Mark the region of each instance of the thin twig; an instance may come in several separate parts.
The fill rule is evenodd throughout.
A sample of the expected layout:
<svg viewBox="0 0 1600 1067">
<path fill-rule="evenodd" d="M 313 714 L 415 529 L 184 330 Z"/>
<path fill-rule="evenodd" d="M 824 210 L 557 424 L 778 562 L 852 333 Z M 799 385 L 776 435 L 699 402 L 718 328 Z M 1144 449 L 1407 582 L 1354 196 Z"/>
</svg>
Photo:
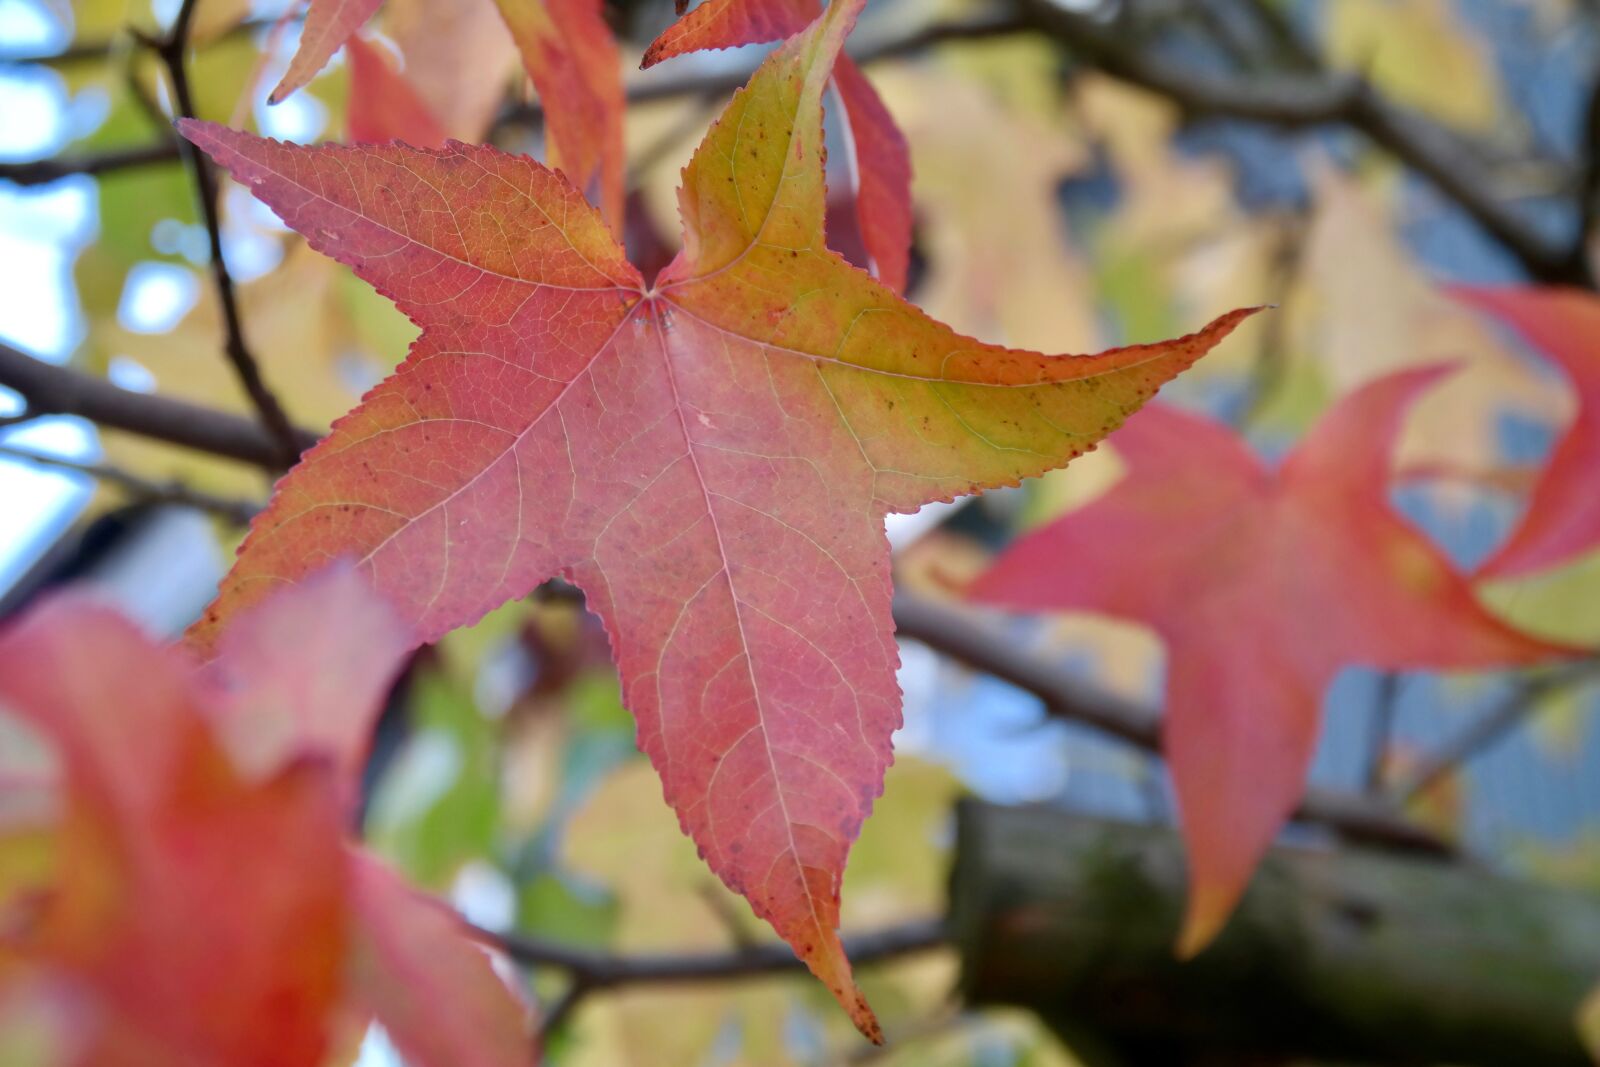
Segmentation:
<svg viewBox="0 0 1600 1067">
<path fill-rule="evenodd" d="M 589 991 L 625 986 L 713 982 L 731 979 L 804 972 L 805 965 L 787 944 L 770 943 L 721 951 L 622 955 L 511 933 L 497 933 L 468 925 L 468 934 L 505 953 L 515 963 L 564 971 Z M 949 943 L 943 920 L 928 917 L 845 938 L 845 952 L 857 967 L 936 949 Z"/>
<path fill-rule="evenodd" d="M 0 64 L 66 64 L 86 61 L 101 60 L 125 47 L 126 39 L 121 33 L 105 38 L 74 42 L 61 51 L 47 54 L 35 53 L 0 53 Z M 278 16 L 245 20 L 205 40 L 208 45 L 251 34 L 258 30 L 270 28 L 280 20 Z M 290 15 L 294 22 L 303 18 L 303 14 Z"/>
<path fill-rule="evenodd" d="M 210 271 L 222 313 L 225 330 L 224 351 L 264 427 L 277 446 L 278 467 L 291 467 L 298 456 L 294 430 L 279 402 L 265 382 L 246 342 L 234 284 L 223 256 L 218 189 L 209 161 L 197 147 L 184 140 L 180 147 L 194 177 L 210 248 Z M 161 40 L 142 40 L 161 60 L 167 70 L 178 115 L 187 118 L 197 117 L 186 65 L 189 35 L 197 0 L 184 0 L 170 32 Z"/>
<path fill-rule="evenodd" d="M 191 488 L 176 482 L 157 482 L 110 464 L 80 462 L 21 449 L 0 443 L 0 458 L 82 475 L 113 484 L 141 502 L 178 505 L 207 512 L 239 526 L 246 526 L 260 509 L 259 502 L 224 497 Z"/>
<path fill-rule="evenodd" d="M 1258 419 L 1273 398 L 1285 375 L 1287 359 L 1289 316 L 1284 313 L 1267 316 L 1259 334 L 1259 344 L 1243 397 L 1237 407 L 1236 428 L 1243 428 Z M 1281 307 L 1287 303 L 1299 279 L 1310 228 L 1309 219 L 1305 213 L 1295 213 L 1286 217 L 1279 228 L 1270 269 L 1270 291 L 1266 297 L 1266 304 Z"/>
<path fill-rule="evenodd" d="M 1540 707 L 1544 698 L 1563 690 L 1600 678 L 1600 657 L 1576 662 L 1530 678 L 1517 685 L 1512 692 L 1421 760 L 1390 792 L 1401 803 L 1411 801 L 1474 757 L 1480 755 L 1508 736 L 1513 730 Z"/>
<path fill-rule="evenodd" d="M 566 971 L 571 984 L 543 1014 L 540 1027 L 541 1041 L 557 1030 L 571 1015 L 584 998 L 598 991 L 625 986 L 699 983 L 805 972 L 805 965 L 788 945 L 779 943 L 740 946 L 726 951 L 625 955 L 599 951 L 514 933 L 498 933 L 464 922 L 467 933 L 521 965 Z M 943 920 L 929 917 L 845 938 L 845 950 L 853 965 L 859 968 L 943 947 L 950 943 Z"/>
<path fill-rule="evenodd" d="M 1402 676 L 1393 672 L 1386 672 L 1380 676 L 1372 713 L 1372 718 L 1367 757 L 1363 778 L 1363 788 L 1372 796 L 1380 793 L 1386 769 L 1394 728 Z"/>
<path fill-rule="evenodd" d="M 116 149 L 90 155 L 52 158 L 34 161 L 0 164 L 0 180 L 23 186 L 41 185 L 75 175 L 98 175 L 121 170 L 168 164 L 179 160 L 179 146 L 175 140 L 169 139 L 157 143 L 130 148 Z"/>
</svg>

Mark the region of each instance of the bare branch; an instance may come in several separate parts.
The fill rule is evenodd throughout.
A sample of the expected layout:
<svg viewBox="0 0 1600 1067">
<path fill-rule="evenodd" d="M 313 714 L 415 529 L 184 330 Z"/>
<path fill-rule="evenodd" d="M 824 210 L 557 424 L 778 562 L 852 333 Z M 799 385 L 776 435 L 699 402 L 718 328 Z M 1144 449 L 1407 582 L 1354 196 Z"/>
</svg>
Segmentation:
<svg viewBox="0 0 1600 1067">
<path fill-rule="evenodd" d="M 104 426 L 272 469 L 278 466 L 280 452 L 276 443 L 258 423 L 228 413 L 163 396 L 128 391 L 99 378 L 39 360 L 0 343 L 0 384 L 20 394 L 33 416 L 49 414 L 79 416 Z M 320 435 L 306 429 L 294 430 L 294 446 L 298 452 L 310 447 Z"/>
<path fill-rule="evenodd" d="M 23 186 L 41 185 L 75 175 L 98 175 L 121 170 L 168 164 L 179 160 L 179 145 L 171 139 L 149 145 L 112 150 L 96 154 L 73 157 L 59 157 L 28 162 L 0 164 L 0 180 Z"/>
<path fill-rule="evenodd" d="M 497 933 L 468 925 L 468 934 L 503 952 L 520 965 L 549 967 L 567 972 L 578 983 L 590 991 L 627 985 L 684 984 L 791 973 L 804 973 L 805 967 L 787 944 L 772 943 L 713 952 L 625 955 L 598 951 L 511 933 Z M 862 966 L 935 949 L 949 944 L 942 919 L 927 918 L 845 938 L 845 950 L 854 965 Z"/>
<path fill-rule="evenodd" d="M 1362 787 L 1370 794 L 1380 794 L 1393 735 L 1402 676 L 1394 672 L 1385 672 L 1379 679 L 1378 692 L 1372 710 L 1372 722 Z"/>
<path fill-rule="evenodd" d="M 1019 34 L 1033 27 L 1022 18 L 1003 13 L 925 26 L 901 37 L 850 49 L 853 59 L 863 65 L 914 54 L 941 43 L 952 41 L 969 41 Z M 746 84 L 757 64 L 753 61 L 747 64 L 709 74 L 693 68 L 677 68 L 669 63 L 631 81 L 626 90 L 627 100 L 631 104 L 690 96 L 712 99 L 731 93 Z M 536 101 L 512 103 L 496 120 L 496 129 L 510 124 L 542 121 L 542 105 Z"/>
<path fill-rule="evenodd" d="M 294 430 L 276 397 L 267 386 L 245 340 L 234 284 L 223 257 L 217 184 L 208 159 L 196 147 L 184 140 L 179 147 L 194 176 L 210 247 L 210 268 L 225 326 L 224 351 L 264 427 L 275 444 L 279 468 L 290 467 L 299 455 Z M 197 117 L 186 67 L 189 36 L 197 0 L 184 0 L 169 35 L 161 41 L 142 40 L 162 61 L 169 75 L 178 116 L 189 118 Z"/>
<path fill-rule="evenodd" d="M 261 507 L 257 502 L 218 496 L 188 487 L 176 482 L 157 482 L 110 464 L 84 463 L 20 449 L 0 443 L 0 459 L 11 460 L 45 468 L 79 474 L 113 484 L 142 502 L 179 505 L 208 512 L 239 526 L 247 525 Z"/>
<path fill-rule="evenodd" d="M 1457 770 L 1468 760 L 1494 746 L 1540 707 L 1544 698 L 1563 690 L 1600 678 L 1600 656 L 1582 660 L 1526 679 L 1502 700 L 1424 758 L 1391 792 L 1401 803 L 1412 800 L 1443 778 Z"/>
</svg>

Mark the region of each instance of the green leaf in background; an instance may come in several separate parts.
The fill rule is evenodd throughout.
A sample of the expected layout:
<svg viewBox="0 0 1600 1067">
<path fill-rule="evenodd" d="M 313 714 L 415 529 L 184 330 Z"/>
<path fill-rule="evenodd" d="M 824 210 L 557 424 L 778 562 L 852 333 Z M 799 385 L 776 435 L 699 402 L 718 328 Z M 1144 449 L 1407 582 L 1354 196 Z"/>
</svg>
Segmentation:
<svg viewBox="0 0 1600 1067">
<path fill-rule="evenodd" d="M 368 839 L 376 850 L 397 864 L 414 881 L 429 888 L 444 888 L 464 862 L 492 854 L 499 821 L 499 780 L 495 726 L 480 713 L 467 686 L 440 669 L 419 670 L 409 691 L 413 731 L 393 768 L 385 776 L 376 793 L 369 818 Z"/>
</svg>

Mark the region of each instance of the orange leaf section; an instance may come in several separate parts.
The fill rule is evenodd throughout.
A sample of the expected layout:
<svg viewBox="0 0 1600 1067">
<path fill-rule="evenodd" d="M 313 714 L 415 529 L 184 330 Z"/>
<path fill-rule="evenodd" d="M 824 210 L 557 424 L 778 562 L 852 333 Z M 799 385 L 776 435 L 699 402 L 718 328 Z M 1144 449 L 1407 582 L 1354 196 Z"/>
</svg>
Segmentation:
<svg viewBox="0 0 1600 1067">
<path fill-rule="evenodd" d="M 60 601 L 34 613 L 0 638 L 0 703 L 55 743 L 63 763 L 66 795 L 56 881 L 30 925 L 0 953 L 0 976 L 46 983 L 79 1010 L 73 1024 L 83 1048 L 75 1063 L 102 1065 L 204 1064 L 273 1067 L 316 1066 L 327 1050 L 327 1021 L 340 994 L 346 932 L 340 814 L 327 767 L 294 763 L 263 779 L 246 779 L 231 765 L 206 728 L 191 672 L 176 654 L 154 647 L 123 618 L 86 602 Z"/>
<path fill-rule="evenodd" d="M 1562 564 L 1600 544 L 1600 492 L 1596 486 L 1596 472 L 1600 470 L 1600 297 L 1577 289 L 1460 288 L 1454 291 L 1460 299 L 1490 314 L 1515 329 L 1563 372 L 1579 400 L 1576 417 L 1554 448 L 1534 488 L 1522 520 L 1512 534 L 1480 568 L 1481 577 L 1508 578 L 1524 576 Z"/>
<path fill-rule="evenodd" d="M 868 78 L 848 57 L 840 56 L 834 71 L 834 83 L 846 114 L 853 152 L 857 220 L 861 236 L 879 281 L 897 292 L 905 291 L 913 232 L 910 149 L 906 140 Z M 818 0 L 708 0 L 657 38 L 646 51 L 642 65 L 645 69 L 667 58 L 699 50 L 728 48 L 771 41 L 794 35 L 816 18 L 821 9 Z"/>
<path fill-rule="evenodd" d="M 356 36 L 349 37 L 346 46 L 351 71 L 347 110 L 347 136 L 353 142 L 383 142 L 397 140 L 420 147 L 437 148 L 447 139 L 443 128 L 409 82 L 395 67 L 383 50 Z"/>
<path fill-rule="evenodd" d="M 346 41 L 371 18 L 383 0 L 310 0 L 298 48 L 282 80 L 269 96 L 269 104 L 279 103 L 312 80 Z"/>
<path fill-rule="evenodd" d="M 1155 405 L 1138 414 L 1114 439 L 1128 474 L 1104 496 L 1017 542 L 970 590 L 975 599 L 1025 610 L 1085 609 L 1142 622 L 1156 629 L 1168 648 L 1164 739 L 1189 852 L 1190 899 L 1178 951 L 1192 956 L 1212 940 L 1237 902 L 1256 864 L 1300 798 L 1317 736 L 1323 691 L 1341 667 L 1357 663 L 1390 670 L 1490 668 L 1533 663 L 1571 653 L 1512 630 L 1479 607 L 1470 587 L 1440 552 L 1389 506 L 1387 488 L 1392 448 L 1407 410 L 1448 368 L 1435 367 L 1387 376 L 1346 397 L 1319 422 L 1277 472 L 1265 467 L 1234 432 L 1208 419 Z"/>
<path fill-rule="evenodd" d="M 344 840 L 368 739 L 404 652 L 416 642 L 353 569 L 334 567 L 241 613 L 212 662 L 201 669 L 178 651 L 157 648 L 121 617 L 85 601 L 57 600 L 0 635 L 0 706 L 31 724 L 55 746 L 64 770 L 55 862 L 36 900 L 5 900 L 8 938 L 0 945 L 0 1004 L 25 1003 L 57 1024 L 70 1063 L 96 1067 L 315 1067 L 327 1061 L 333 1033 L 375 1014 L 418 1067 L 517 1067 L 528 1060 L 523 1014 L 478 947 L 467 941 L 442 907 L 420 899 Z M 7 870 L 5 850 L 20 843 L 0 837 L 0 870 Z"/>
<path fill-rule="evenodd" d="M 648 289 L 598 216 L 560 174 L 491 148 L 292 147 L 204 123 L 182 129 L 319 249 L 340 259 L 399 304 L 424 330 L 407 360 L 283 480 L 190 641 L 206 651 L 240 610 L 328 559 L 350 554 L 425 640 L 435 638 L 559 573 L 580 584 L 608 628 L 641 745 L 662 777 L 667 798 L 713 870 L 788 941 L 870 1037 L 879 1036 L 837 938 L 840 880 L 848 850 L 881 786 L 900 713 L 884 515 L 1041 473 L 1084 451 L 1250 314 L 1235 311 L 1190 338 L 1082 358 L 994 348 L 955 334 L 825 249 L 822 91 L 861 0 L 841 0 L 814 27 L 773 54 L 715 124 L 684 173 L 685 250 Z"/>
<path fill-rule="evenodd" d="M 551 167 L 563 171 L 619 234 L 623 223 L 624 170 L 623 129 L 624 100 L 616 42 L 602 16 L 599 0 L 496 0 L 521 54 L 525 68 L 543 104 L 547 135 L 547 154 Z"/>
</svg>

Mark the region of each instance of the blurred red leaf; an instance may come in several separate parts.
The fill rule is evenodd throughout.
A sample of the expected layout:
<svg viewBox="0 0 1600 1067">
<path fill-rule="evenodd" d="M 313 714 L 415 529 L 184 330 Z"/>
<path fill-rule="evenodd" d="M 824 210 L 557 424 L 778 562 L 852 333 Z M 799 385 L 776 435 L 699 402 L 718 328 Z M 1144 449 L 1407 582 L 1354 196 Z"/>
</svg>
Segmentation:
<svg viewBox="0 0 1600 1067">
<path fill-rule="evenodd" d="M 1354 663 L 1393 670 L 1497 667 L 1537 662 L 1571 652 L 1521 634 L 1489 615 L 1445 557 L 1392 509 L 1387 499 L 1390 455 L 1408 407 L 1449 368 L 1434 367 L 1387 376 L 1349 395 L 1327 413 L 1277 471 L 1267 469 L 1232 430 L 1204 418 L 1157 405 L 1140 412 L 1114 439 L 1129 473 L 1103 497 L 1016 542 L 969 592 L 977 600 L 1026 610 L 1085 609 L 1145 622 L 1164 639 L 1168 652 L 1164 738 L 1190 858 L 1190 899 L 1179 951 L 1186 956 L 1204 947 L 1222 927 L 1262 854 L 1300 798 L 1317 736 L 1323 690 L 1341 668 Z"/>
<path fill-rule="evenodd" d="M 1188 339 L 1072 359 L 1006 350 L 960 338 L 824 248 L 822 92 L 861 0 L 840 0 L 816 26 L 772 55 L 712 129 L 684 173 L 685 250 L 648 289 L 598 216 L 562 177 L 525 158 L 456 144 L 440 154 L 395 147 L 289 146 L 201 123 L 182 129 L 317 246 L 390 295 L 425 331 L 400 371 L 374 390 L 280 485 L 191 641 L 211 647 L 229 618 L 282 582 L 301 580 L 318 560 L 351 554 L 427 640 L 560 573 L 575 580 L 607 624 L 641 740 L 686 828 L 715 871 L 786 938 L 872 1037 L 878 1034 L 837 939 L 840 879 L 848 849 L 880 788 L 899 714 L 884 515 L 1046 471 L 1079 454 L 1250 314 L 1236 311 Z"/>
<path fill-rule="evenodd" d="M 83 1006 L 82 1064 L 316 1065 L 327 1050 L 329 1018 L 341 994 L 346 928 L 341 815 L 329 766 L 296 761 L 259 780 L 244 776 L 230 762 L 209 731 L 193 671 L 178 653 L 156 648 L 122 617 L 85 601 L 61 600 L 29 615 L 0 638 L 0 703 L 55 743 L 64 767 L 65 798 L 55 878 L 34 921 L 0 956 L 14 954 L 20 967 L 0 973 L 19 981 L 49 976 Z"/>
<path fill-rule="evenodd" d="M 550 166 L 563 171 L 620 233 L 623 222 L 623 96 L 616 42 L 601 13 L 599 0 L 495 0 L 543 104 Z M 352 140 L 399 140 L 430 147 L 443 141 L 440 125 L 412 88 L 354 35 L 378 9 L 382 0 L 312 0 L 300 45 L 286 76 L 268 99 L 275 104 L 309 82 L 343 44 L 350 44 L 354 70 L 350 107 Z"/>
<path fill-rule="evenodd" d="M 371 18 L 383 0 L 310 0 L 298 47 L 283 78 L 269 96 L 269 103 L 279 103 L 311 81 L 353 34 Z"/>
<path fill-rule="evenodd" d="M 1576 289 L 1460 288 L 1453 291 L 1461 299 L 1510 325 L 1562 371 L 1579 399 L 1577 416 L 1557 443 L 1535 485 L 1522 520 L 1509 537 L 1479 569 L 1480 577 L 1515 578 L 1559 565 L 1600 544 L 1600 491 L 1595 480 L 1600 468 L 1600 298 Z"/>
<path fill-rule="evenodd" d="M 382 1025 L 397 1048 L 411 1062 L 442 1067 L 505 1067 L 530 1063 L 530 1042 L 524 1031 L 523 1012 L 507 991 L 484 950 L 461 935 L 459 924 L 445 907 L 419 895 L 371 856 L 353 854 L 351 872 L 359 914 L 353 984 L 356 996 Z"/>
<path fill-rule="evenodd" d="M 835 67 L 834 84 L 847 117 L 854 154 L 857 224 L 879 281 L 897 292 L 903 292 L 907 282 L 913 228 L 910 149 L 904 137 L 868 78 L 848 57 L 842 56 Z M 642 65 L 645 69 L 664 60 L 693 51 L 722 49 L 777 40 L 800 32 L 821 10 L 820 0 L 708 0 L 659 36 L 646 50 Z"/>
<path fill-rule="evenodd" d="M 446 139 L 445 131 L 409 82 L 395 67 L 383 50 L 354 35 L 345 42 L 351 71 L 347 109 L 347 135 L 351 141 L 380 143 L 396 140 L 420 147 L 440 148 Z"/>
<path fill-rule="evenodd" d="M 0 704 L 53 742 L 63 768 L 55 864 L 31 907 L 7 908 L 25 919 L 0 942 L 0 1000 L 15 993 L 59 1012 L 73 1064 L 315 1067 L 325 1062 L 335 1030 L 375 1012 L 420 1067 L 512 1067 L 529 1055 L 520 1010 L 479 948 L 466 940 L 440 907 L 415 896 L 344 841 L 362 755 L 400 658 L 413 641 L 352 568 L 320 573 L 241 614 L 212 663 L 200 669 L 182 651 L 159 648 L 110 609 L 70 598 L 46 604 L 0 635 Z M 449 998 L 435 987 L 447 977 Z"/>
<path fill-rule="evenodd" d="M 624 100 L 616 42 L 602 15 L 600 0 L 496 0 L 521 54 L 525 68 L 543 102 L 550 167 L 563 171 L 619 235 L 624 225 L 623 115 Z"/>
</svg>

